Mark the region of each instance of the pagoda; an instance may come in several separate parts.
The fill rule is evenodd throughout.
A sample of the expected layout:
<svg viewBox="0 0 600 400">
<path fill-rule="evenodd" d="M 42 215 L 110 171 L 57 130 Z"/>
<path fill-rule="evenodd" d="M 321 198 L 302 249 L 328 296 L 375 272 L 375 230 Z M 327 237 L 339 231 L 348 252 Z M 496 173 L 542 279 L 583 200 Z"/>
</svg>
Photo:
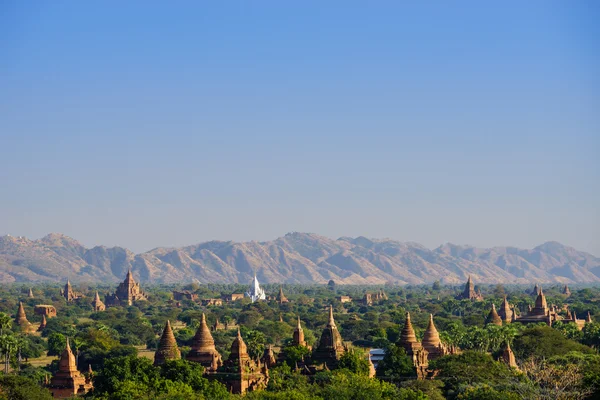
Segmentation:
<svg viewBox="0 0 600 400">
<path fill-rule="evenodd" d="M 345 352 L 345 348 L 342 342 L 342 339 L 334 320 L 333 313 L 333 307 L 331 305 L 329 311 L 329 320 L 321 335 L 321 336 L 318 346 L 312 356 L 312 362 L 325 363 L 330 367 L 335 367 L 340 358 Z"/>
<path fill-rule="evenodd" d="M 139 283 L 134 280 L 131 270 L 129 269 L 125 279 L 117 288 L 113 295 L 107 295 L 105 299 L 105 304 L 109 306 L 116 306 L 118 305 L 131 306 L 134 302 L 142 300 L 147 300 L 147 296 L 141 289 Z"/>
<path fill-rule="evenodd" d="M 46 317 L 45 315 L 42 315 L 42 320 L 37 330 L 39 332 L 43 331 L 45 329 L 47 324 Z"/>
<path fill-rule="evenodd" d="M 164 364 L 168 360 L 176 360 L 181 358 L 181 355 L 177 345 L 177 343 L 172 330 L 171 325 L 168 319 L 164 328 L 163 333 L 159 342 L 157 352 L 156 350 L 154 361 L 154 365 L 159 365 Z"/>
<path fill-rule="evenodd" d="M 64 290 L 61 292 L 67 302 L 70 302 L 75 301 L 83 297 L 81 293 L 76 293 L 73 289 L 69 279 L 68 278 L 67 282 L 64 287 Z"/>
<path fill-rule="evenodd" d="M 265 364 L 261 365 L 250 358 L 247 352 L 247 347 L 238 328 L 238 333 L 231 346 L 231 350 L 229 358 L 223 363 L 222 367 L 219 367 L 217 372 L 208 374 L 207 378 L 218 380 L 225 384 L 230 392 L 234 394 L 243 394 L 249 391 L 264 389 L 268 382 L 268 366 Z"/>
<path fill-rule="evenodd" d="M 534 296 L 538 296 L 540 293 L 541 289 L 537 283 L 536 283 L 533 290 L 532 289 L 531 295 Z"/>
<path fill-rule="evenodd" d="M 289 301 L 285 295 L 284 295 L 281 285 L 279 291 L 279 292 L 276 298 L 276 300 L 279 304 L 288 303 Z"/>
<path fill-rule="evenodd" d="M 499 326 L 503 326 L 503 321 L 499 314 L 497 312 L 495 306 L 492 302 L 492 306 L 487 318 L 486 319 L 486 324 L 491 324 Z"/>
<path fill-rule="evenodd" d="M 203 312 L 200 324 L 192 341 L 191 349 L 186 358 L 187 360 L 199 363 L 207 370 L 213 371 L 213 366 L 215 366 L 214 371 L 222 364 L 222 360 L 221 356 L 216 349 L 214 340 L 206 321 L 205 315 Z"/>
<path fill-rule="evenodd" d="M 36 327 L 35 329 L 32 324 L 28 321 L 26 315 L 22 302 L 19 302 L 19 305 L 17 313 L 15 319 L 15 325 L 17 325 L 22 332 L 26 333 L 30 333 L 36 331 Z"/>
<path fill-rule="evenodd" d="M 507 300 L 506 296 L 505 295 L 499 311 L 498 310 L 498 314 L 501 318 L 504 323 L 508 323 L 512 322 L 513 318 L 514 311 L 511 308 Z"/>
<path fill-rule="evenodd" d="M 276 359 L 273 352 L 272 347 L 270 344 L 269 346 L 265 348 L 263 355 L 260 361 L 264 364 L 269 368 L 273 368 L 276 364 Z"/>
<path fill-rule="evenodd" d="M 421 343 L 417 341 L 416 335 L 413 327 L 411 322 L 410 313 L 407 311 L 405 323 L 401 333 L 398 345 L 404 348 L 408 356 L 413 356 L 418 350 L 422 349 Z"/>
<path fill-rule="evenodd" d="M 571 292 L 568 286 L 569 285 L 565 285 L 563 289 L 562 294 L 568 297 L 571 295 Z"/>
<path fill-rule="evenodd" d="M 297 325 L 295 329 L 294 328 L 292 343 L 295 347 L 296 346 L 308 347 L 306 342 L 305 339 L 304 332 L 302 327 L 301 325 L 300 318 L 298 315 Z"/>
<path fill-rule="evenodd" d="M 255 302 L 259 300 L 266 300 L 266 294 L 262 288 L 261 288 L 257 279 L 257 278 L 255 274 L 254 277 L 248 292 L 246 292 L 246 296 L 250 298 L 252 302 Z"/>
<path fill-rule="evenodd" d="M 527 314 L 523 316 L 516 318 L 514 322 L 529 323 L 534 323 L 541 322 L 545 323 L 550 326 L 554 322 L 562 319 L 555 310 L 551 310 L 548 306 L 545 296 L 541 287 L 539 288 L 536 284 L 536 289 L 539 289 L 538 294 L 536 298 L 535 305 L 533 308 L 530 308 Z"/>
<path fill-rule="evenodd" d="M 33 293 L 32 288 L 30 288 L 28 294 L 28 298 L 34 298 L 34 294 Z"/>
<path fill-rule="evenodd" d="M 68 338 L 67 337 L 66 346 L 61 355 L 58 367 L 58 371 L 55 373 L 47 387 L 55 398 L 71 398 L 74 396 L 85 394 L 93 388 L 93 385 L 89 377 L 87 378 L 80 373 L 77 369 L 74 355 L 70 347 Z"/>
<path fill-rule="evenodd" d="M 465 288 L 462 293 L 458 296 L 457 295 L 457 299 L 465 299 L 477 301 L 483 300 L 483 297 L 480 292 L 474 290 L 474 284 L 470 275 L 469 274 L 468 279 Z"/>
<path fill-rule="evenodd" d="M 97 291 L 96 292 L 94 299 L 91 304 L 95 312 L 104 311 L 105 311 L 106 306 L 105 305 L 101 300 Z"/>
<path fill-rule="evenodd" d="M 501 361 L 502 361 L 512 368 L 518 369 L 518 368 L 514 354 L 508 342 L 506 342 L 506 346 L 504 347 L 503 352 L 501 356 Z"/>
</svg>

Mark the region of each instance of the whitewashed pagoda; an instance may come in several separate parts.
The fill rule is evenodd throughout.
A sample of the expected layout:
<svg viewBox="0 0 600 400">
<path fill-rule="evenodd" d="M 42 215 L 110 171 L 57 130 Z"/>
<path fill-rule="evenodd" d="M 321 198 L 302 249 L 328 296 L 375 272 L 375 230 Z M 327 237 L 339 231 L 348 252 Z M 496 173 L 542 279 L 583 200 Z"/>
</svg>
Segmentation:
<svg viewBox="0 0 600 400">
<path fill-rule="evenodd" d="M 257 279 L 256 275 L 255 274 L 252 282 L 251 282 L 249 290 L 245 295 L 250 298 L 252 302 L 255 302 L 259 300 L 266 300 L 266 294 L 262 288 L 261 288 Z"/>
</svg>

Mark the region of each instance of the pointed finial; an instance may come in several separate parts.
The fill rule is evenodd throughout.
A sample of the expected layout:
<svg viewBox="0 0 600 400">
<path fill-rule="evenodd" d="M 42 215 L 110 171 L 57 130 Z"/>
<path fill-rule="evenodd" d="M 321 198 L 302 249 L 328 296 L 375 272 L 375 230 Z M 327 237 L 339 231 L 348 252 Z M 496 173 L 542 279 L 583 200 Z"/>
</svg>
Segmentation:
<svg viewBox="0 0 600 400">
<path fill-rule="evenodd" d="M 301 323 L 299 315 L 297 317 L 297 328 L 300 329 L 301 329 Z"/>
<path fill-rule="evenodd" d="M 335 324 L 333 313 L 333 307 L 334 306 L 330 305 L 329 314 L 329 321 L 328 325 L 333 327 L 337 326 Z"/>
<path fill-rule="evenodd" d="M 201 321 L 204 325 L 206 322 L 206 320 L 205 315 L 206 314 L 202 313 L 202 317 Z"/>
</svg>

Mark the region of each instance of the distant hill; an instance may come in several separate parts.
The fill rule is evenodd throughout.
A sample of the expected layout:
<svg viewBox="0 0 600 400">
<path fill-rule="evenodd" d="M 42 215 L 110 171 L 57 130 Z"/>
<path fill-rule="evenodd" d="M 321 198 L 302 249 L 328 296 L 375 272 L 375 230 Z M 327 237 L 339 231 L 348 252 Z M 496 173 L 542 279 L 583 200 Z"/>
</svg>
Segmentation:
<svg viewBox="0 0 600 400">
<path fill-rule="evenodd" d="M 128 268 L 132 269 L 136 278 L 149 283 L 191 282 L 194 278 L 202 282 L 247 283 L 255 270 L 261 282 L 312 283 L 325 283 L 331 279 L 344 284 L 412 284 L 429 283 L 439 279 L 442 283 L 462 283 L 470 273 L 476 282 L 485 283 L 577 283 L 600 283 L 600 259 L 592 255 L 555 242 L 548 242 L 532 249 L 522 249 L 511 247 L 496 247 L 487 249 L 446 244 L 432 250 L 415 243 L 406 243 L 385 239 L 352 238 L 344 237 L 335 240 L 310 233 L 290 233 L 273 241 L 255 242 L 212 241 L 180 248 L 158 248 L 138 255 L 124 248 L 99 246 L 89 249 L 65 235 L 52 233 L 39 240 L 8 236 L 0 237 L 0 282 L 63 281 L 68 277 L 73 281 L 100 282 L 114 282 L 122 280 Z"/>
</svg>

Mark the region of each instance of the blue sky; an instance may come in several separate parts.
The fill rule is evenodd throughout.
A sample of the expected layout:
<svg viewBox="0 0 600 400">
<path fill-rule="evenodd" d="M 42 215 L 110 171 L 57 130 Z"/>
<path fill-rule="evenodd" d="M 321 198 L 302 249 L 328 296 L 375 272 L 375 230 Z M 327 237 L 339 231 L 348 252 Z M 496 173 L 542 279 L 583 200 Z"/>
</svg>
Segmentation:
<svg viewBox="0 0 600 400">
<path fill-rule="evenodd" d="M 141 252 L 154 247 L 190 244 L 210 239 L 269 240 L 291 231 L 313 232 L 332 237 L 361 235 L 419 242 L 431 248 L 445 242 L 483 246 L 508 245 L 530 247 L 553 239 L 600 256 L 600 43 L 600 4 L 594 1 L 464 2 L 286 2 L 16 1 L 0 3 L 0 233 L 38 238 L 49 232 L 63 232 L 88 245 L 122 245 Z"/>
</svg>

